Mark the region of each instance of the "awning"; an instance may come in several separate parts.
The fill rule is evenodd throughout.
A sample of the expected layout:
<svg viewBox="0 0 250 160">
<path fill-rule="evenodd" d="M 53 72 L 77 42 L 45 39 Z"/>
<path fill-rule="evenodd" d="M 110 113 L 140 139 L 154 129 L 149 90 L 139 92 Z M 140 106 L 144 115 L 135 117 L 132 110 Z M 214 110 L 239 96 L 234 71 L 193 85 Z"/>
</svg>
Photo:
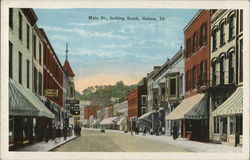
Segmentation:
<svg viewBox="0 0 250 160">
<path fill-rule="evenodd" d="M 126 119 L 126 117 L 122 117 L 117 123 L 117 125 L 121 125 Z"/>
<path fill-rule="evenodd" d="M 97 124 L 97 120 L 94 120 L 90 125 L 92 126 L 96 124 Z"/>
<path fill-rule="evenodd" d="M 234 93 L 222 104 L 215 110 L 212 112 L 212 116 L 220 116 L 227 115 L 238 114 L 242 114 L 243 112 L 243 87 L 241 86 L 242 87 L 238 87 Z"/>
<path fill-rule="evenodd" d="M 199 104 L 204 96 L 204 95 L 205 94 L 201 93 L 185 99 L 170 113 L 167 115 L 166 115 L 165 119 L 168 120 L 175 120 L 182 119 L 186 118 L 183 116 L 186 114 L 198 104 Z"/>
<path fill-rule="evenodd" d="M 9 113 L 10 115 L 19 116 L 35 116 L 51 118 L 55 118 L 55 116 L 43 103 L 31 90 L 25 88 L 13 79 L 9 79 Z"/>
<path fill-rule="evenodd" d="M 207 95 L 205 95 L 199 103 L 194 107 L 186 114 L 185 113 L 184 118 L 189 119 L 207 119 L 208 117 L 208 106 L 209 96 Z"/>
<path fill-rule="evenodd" d="M 108 117 L 110 118 L 103 119 L 100 124 L 101 125 L 105 125 L 116 124 L 118 120 L 118 117 Z"/>
<path fill-rule="evenodd" d="M 151 114 L 155 113 L 157 111 L 153 111 L 143 114 L 140 118 L 139 116 L 139 120 L 140 120 L 148 118 Z"/>
</svg>

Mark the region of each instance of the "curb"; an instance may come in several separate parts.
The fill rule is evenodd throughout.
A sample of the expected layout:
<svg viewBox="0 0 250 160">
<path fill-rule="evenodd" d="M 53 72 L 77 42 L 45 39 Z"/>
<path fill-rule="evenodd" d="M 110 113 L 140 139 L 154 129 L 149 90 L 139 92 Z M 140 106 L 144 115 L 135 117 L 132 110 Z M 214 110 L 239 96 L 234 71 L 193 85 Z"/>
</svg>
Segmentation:
<svg viewBox="0 0 250 160">
<path fill-rule="evenodd" d="M 58 148 L 66 143 L 67 143 L 75 139 L 80 137 L 81 136 L 77 136 L 69 140 L 64 142 L 59 145 L 48 150 L 48 152 L 50 152 Z"/>
</svg>

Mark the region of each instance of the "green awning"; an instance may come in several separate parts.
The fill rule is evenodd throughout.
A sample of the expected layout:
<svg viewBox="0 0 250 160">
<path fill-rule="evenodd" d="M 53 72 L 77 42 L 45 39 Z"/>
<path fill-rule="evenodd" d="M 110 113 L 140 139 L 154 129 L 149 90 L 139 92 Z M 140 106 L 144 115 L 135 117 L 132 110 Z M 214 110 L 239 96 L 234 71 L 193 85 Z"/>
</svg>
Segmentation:
<svg viewBox="0 0 250 160">
<path fill-rule="evenodd" d="M 187 113 L 184 116 L 184 118 L 189 119 L 207 119 L 208 117 L 208 106 L 209 96 L 207 95 L 205 95 L 198 104 L 194 107 Z"/>
<path fill-rule="evenodd" d="M 35 116 L 51 118 L 55 118 L 55 116 L 42 102 L 31 90 L 25 88 L 13 79 L 9 79 L 9 113 L 10 115 L 19 116 Z"/>
</svg>

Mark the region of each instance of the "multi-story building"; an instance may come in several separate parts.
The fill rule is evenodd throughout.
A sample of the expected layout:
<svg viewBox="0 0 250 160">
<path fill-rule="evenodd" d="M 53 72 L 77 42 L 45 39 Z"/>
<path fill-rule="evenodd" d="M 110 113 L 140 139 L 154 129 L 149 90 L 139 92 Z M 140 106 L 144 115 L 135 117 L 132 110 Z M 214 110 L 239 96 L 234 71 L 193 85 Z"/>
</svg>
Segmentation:
<svg viewBox="0 0 250 160">
<path fill-rule="evenodd" d="M 199 10 L 198 12 L 186 26 L 184 29 L 185 53 L 184 65 L 185 67 L 185 98 L 167 117 L 167 119 L 172 120 L 182 120 L 182 136 L 186 138 L 190 138 L 196 140 L 208 140 L 209 117 L 208 108 L 208 94 L 203 93 L 209 88 L 210 72 L 210 14 L 210 10 Z"/>
<path fill-rule="evenodd" d="M 63 125 L 63 118 L 62 111 L 64 104 L 63 93 L 63 89 L 64 71 L 62 66 L 46 34 L 43 29 L 40 28 L 40 32 L 42 33 L 43 39 L 43 47 L 44 55 L 43 60 L 44 58 L 43 73 L 43 88 L 44 96 L 46 97 L 48 106 L 51 106 L 52 112 L 53 110 L 57 118 L 52 122 L 56 127 L 60 126 L 62 129 Z M 52 92 L 54 94 L 48 94 Z"/>
<path fill-rule="evenodd" d="M 9 137 L 9 146 L 14 147 L 20 145 L 29 143 L 33 143 L 33 140 L 39 138 L 39 129 L 42 129 L 42 124 L 37 123 L 37 119 L 42 119 L 49 120 L 55 118 L 54 114 L 50 112 L 42 102 L 36 95 L 32 90 L 34 89 L 32 76 L 34 75 L 33 66 L 38 66 L 42 75 L 42 58 L 41 63 L 34 61 L 34 45 L 33 33 L 37 31 L 36 25 L 37 19 L 36 15 L 33 9 L 27 8 L 23 9 L 19 8 L 10 8 L 9 11 L 9 79 Z M 42 88 L 39 84 L 37 89 Z M 39 92 L 40 96 L 43 92 Z"/>
<path fill-rule="evenodd" d="M 152 72 L 148 73 L 147 78 L 147 104 L 148 112 L 151 112 L 153 109 L 154 103 L 153 94 L 154 96 L 153 91 L 153 81 L 154 83 L 153 77 L 161 67 L 162 66 L 154 66 L 154 70 Z"/>
<path fill-rule="evenodd" d="M 243 10 L 231 10 L 233 9 L 225 10 L 211 10 L 211 15 L 211 70 L 210 105 L 210 114 L 213 116 L 210 116 L 210 140 L 219 142 L 234 143 L 242 144 L 242 113 L 243 97 L 242 99 L 243 71 Z M 239 136 L 235 139 L 235 135 Z"/>
</svg>

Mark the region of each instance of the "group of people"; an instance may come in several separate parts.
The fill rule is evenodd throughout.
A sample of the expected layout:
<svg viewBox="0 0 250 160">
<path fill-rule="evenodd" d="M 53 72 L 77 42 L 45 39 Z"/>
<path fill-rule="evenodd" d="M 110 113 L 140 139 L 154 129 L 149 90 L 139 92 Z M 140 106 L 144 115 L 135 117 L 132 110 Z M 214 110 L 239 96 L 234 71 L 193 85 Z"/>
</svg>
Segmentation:
<svg viewBox="0 0 250 160">
<path fill-rule="evenodd" d="M 173 137 L 174 141 L 175 140 L 177 139 L 179 135 L 178 126 L 177 127 L 176 123 L 174 123 L 172 129 L 171 128 Z M 143 132 L 142 136 L 146 136 L 146 134 L 152 132 L 151 133 L 153 132 L 151 128 L 151 132 L 150 129 L 146 126 L 143 128 Z M 160 128 L 155 130 L 154 132 L 157 136 L 162 134 L 162 131 L 161 126 Z M 137 129 L 136 127 L 131 127 L 131 135 L 133 135 L 133 131 L 135 131 L 136 133 Z"/>
<path fill-rule="evenodd" d="M 71 131 L 72 132 L 73 127 L 72 125 L 72 129 L 65 126 L 61 129 L 61 126 L 59 125 L 56 127 L 54 124 L 53 126 L 48 124 L 44 126 L 42 126 L 40 125 L 35 127 L 35 134 L 36 134 L 39 141 L 41 141 L 45 140 L 45 144 L 46 142 L 47 144 L 50 139 L 56 143 L 59 143 L 61 141 L 61 137 L 63 137 L 65 141 L 66 139 L 67 141 L 67 137 L 72 135 Z M 81 131 L 81 127 L 78 125 L 76 125 L 74 129 L 74 132 L 76 136 L 80 136 Z"/>
</svg>

